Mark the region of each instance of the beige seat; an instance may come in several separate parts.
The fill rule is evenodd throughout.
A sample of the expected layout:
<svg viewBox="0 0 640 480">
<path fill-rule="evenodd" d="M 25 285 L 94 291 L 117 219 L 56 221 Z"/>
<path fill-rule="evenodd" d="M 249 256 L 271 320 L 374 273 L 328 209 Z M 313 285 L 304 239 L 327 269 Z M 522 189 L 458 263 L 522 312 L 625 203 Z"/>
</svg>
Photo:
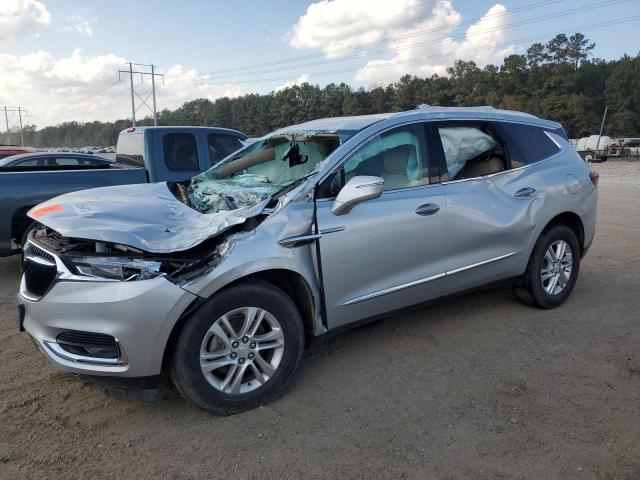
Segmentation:
<svg viewBox="0 0 640 480">
<path fill-rule="evenodd" d="M 386 189 L 392 189 L 401 188 L 409 186 L 410 182 L 407 175 L 408 158 L 409 154 L 408 150 L 400 149 L 393 149 L 386 152 L 384 156 L 384 168 L 383 177 L 385 182 L 383 187 Z"/>
<path fill-rule="evenodd" d="M 505 165 L 503 160 L 495 156 L 493 156 L 488 159 L 475 159 L 467 162 L 462 170 L 456 175 L 455 179 L 464 179 L 477 177 L 500 172 L 505 170 Z"/>
</svg>

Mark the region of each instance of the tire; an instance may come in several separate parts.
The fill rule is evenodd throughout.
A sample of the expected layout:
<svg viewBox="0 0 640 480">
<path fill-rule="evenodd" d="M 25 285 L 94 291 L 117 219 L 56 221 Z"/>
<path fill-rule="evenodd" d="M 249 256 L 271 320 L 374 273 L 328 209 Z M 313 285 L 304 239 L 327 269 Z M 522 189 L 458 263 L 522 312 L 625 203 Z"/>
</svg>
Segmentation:
<svg viewBox="0 0 640 480">
<path fill-rule="evenodd" d="M 593 162 L 593 161 L 595 158 L 594 154 L 592 152 L 588 151 L 582 154 L 583 160 L 588 163 L 589 162 Z"/>
<path fill-rule="evenodd" d="M 291 381 L 301 361 L 304 345 L 304 329 L 298 309 L 289 296 L 275 286 L 261 280 L 253 280 L 246 283 L 230 287 L 215 294 L 188 318 L 176 341 L 169 367 L 172 380 L 177 389 L 185 399 L 202 409 L 220 415 L 230 415 L 252 409 L 269 402 L 282 395 Z M 255 318 L 258 324 L 247 328 L 247 335 L 243 335 L 246 318 Z M 201 367 L 201 355 L 207 357 Z"/>
<path fill-rule="evenodd" d="M 31 221 L 33 222 L 29 223 L 21 236 L 21 245 L 20 243 L 21 248 L 24 248 L 24 246 L 27 240 L 29 234 L 34 230 L 42 226 L 39 222 L 35 221 Z"/>
<path fill-rule="evenodd" d="M 576 283 L 580 268 L 580 247 L 576 236 L 572 230 L 564 225 L 555 225 L 542 233 L 536 243 L 527 266 L 526 272 L 514 288 L 514 294 L 524 303 L 546 309 L 558 307 L 568 298 Z M 570 249 L 570 259 L 565 252 L 558 263 L 556 256 L 564 244 L 564 252 Z M 556 281 L 555 287 L 552 282 Z"/>
</svg>

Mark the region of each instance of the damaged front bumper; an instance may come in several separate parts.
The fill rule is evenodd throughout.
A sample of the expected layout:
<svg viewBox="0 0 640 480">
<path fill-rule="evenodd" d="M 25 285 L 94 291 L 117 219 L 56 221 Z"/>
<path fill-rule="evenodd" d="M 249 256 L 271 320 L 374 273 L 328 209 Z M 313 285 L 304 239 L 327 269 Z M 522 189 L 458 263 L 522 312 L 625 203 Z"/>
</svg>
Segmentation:
<svg viewBox="0 0 640 480">
<path fill-rule="evenodd" d="M 173 327 L 183 313 L 197 297 L 162 277 L 132 282 L 105 282 L 57 281 L 41 299 L 33 299 L 26 290 L 24 276 L 17 301 L 24 309 L 24 327 L 49 361 L 59 370 L 88 375 L 131 377 L 145 377 L 160 374 L 163 356 L 168 339 Z"/>
</svg>

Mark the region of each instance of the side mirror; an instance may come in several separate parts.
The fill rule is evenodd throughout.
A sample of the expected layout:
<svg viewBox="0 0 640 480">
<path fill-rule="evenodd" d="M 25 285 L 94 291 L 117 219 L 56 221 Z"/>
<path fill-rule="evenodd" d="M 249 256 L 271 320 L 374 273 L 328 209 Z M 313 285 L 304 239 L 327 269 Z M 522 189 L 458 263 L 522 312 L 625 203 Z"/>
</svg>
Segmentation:
<svg viewBox="0 0 640 480">
<path fill-rule="evenodd" d="M 356 176 L 349 180 L 339 192 L 332 206 L 332 213 L 338 216 L 348 213 L 358 204 L 365 201 L 377 198 L 383 193 L 384 185 L 384 179 L 376 176 Z"/>
</svg>

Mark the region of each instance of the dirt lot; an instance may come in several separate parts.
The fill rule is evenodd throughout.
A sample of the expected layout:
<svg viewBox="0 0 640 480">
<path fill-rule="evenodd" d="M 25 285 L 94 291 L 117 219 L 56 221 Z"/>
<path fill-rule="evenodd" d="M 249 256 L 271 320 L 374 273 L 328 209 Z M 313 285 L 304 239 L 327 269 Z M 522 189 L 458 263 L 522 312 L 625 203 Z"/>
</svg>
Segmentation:
<svg viewBox="0 0 640 480">
<path fill-rule="evenodd" d="M 0 478 L 90 477 L 250 478 L 593 479 L 640 479 L 640 162 L 611 161 L 594 167 L 601 172 L 598 233 L 593 248 L 584 261 L 577 286 L 568 303 L 553 311 L 534 310 L 517 302 L 508 290 L 496 289 L 469 295 L 360 328 L 308 352 L 296 382 L 286 396 L 271 405 L 233 417 L 217 418 L 187 405 L 172 389 L 161 403 L 154 405 L 115 401 L 71 375 L 55 373 L 24 334 L 17 333 L 14 300 L 19 278 L 18 258 L 0 259 Z"/>
</svg>

